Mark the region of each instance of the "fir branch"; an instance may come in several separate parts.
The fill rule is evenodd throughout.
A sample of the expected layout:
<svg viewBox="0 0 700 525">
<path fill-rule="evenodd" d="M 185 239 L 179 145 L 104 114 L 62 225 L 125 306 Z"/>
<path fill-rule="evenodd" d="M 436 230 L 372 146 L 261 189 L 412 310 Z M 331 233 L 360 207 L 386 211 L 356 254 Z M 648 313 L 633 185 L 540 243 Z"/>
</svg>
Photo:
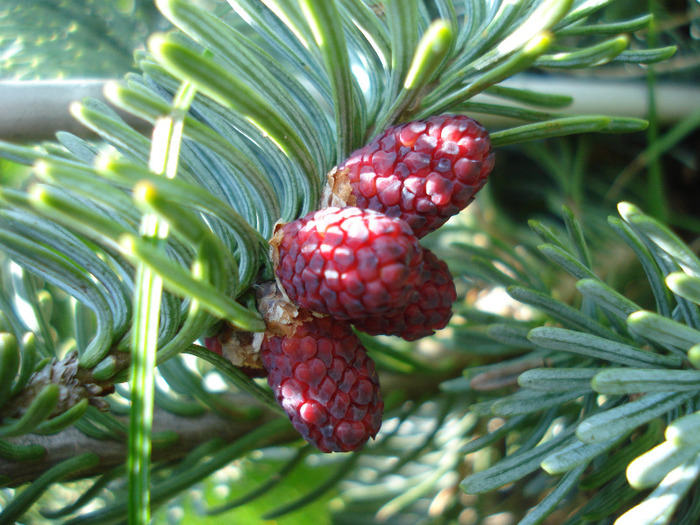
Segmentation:
<svg viewBox="0 0 700 525">
<path fill-rule="evenodd" d="M 671 47 L 627 52 L 631 37 L 610 31 L 641 29 L 650 17 L 596 28 L 594 15 L 611 0 L 518 2 L 388 2 L 388 9 L 348 0 L 330 6 L 316 1 L 231 2 L 236 11 L 222 16 L 180 0 L 159 0 L 159 8 L 183 31 L 152 37 L 150 50 L 136 55 L 143 76 L 131 75 L 124 90 L 112 88 L 109 98 L 128 111 L 155 121 L 170 112 L 174 94 L 183 82 L 202 91 L 176 119 L 191 129 L 173 159 L 179 163 L 178 182 L 151 177 L 144 167 L 157 144 L 130 126 L 105 104 L 91 99 L 71 107 L 76 117 L 119 152 L 120 159 L 104 160 L 93 145 L 68 134 L 38 149 L 0 144 L 1 154 L 34 166 L 40 184 L 1 191 L 0 240 L 21 271 L 3 281 L 9 297 L 0 296 L 13 339 L 21 340 L 21 364 L 9 339 L 3 340 L 4 379 L 2 415 L 17 418 L 0 427 L 0 480 L 5 483 L 37 482 L 7 506 L 18 517 L 49 484 L 69 472 L 76 444 L 100 460 L 75 476 L 107 472 L 124 460 L 125 421 L 87 407 L 123 378 L 130 364 L 142 389 L 134 388 L 131 437 L 139 450 L 131 454 L 132 506 L 121 492 L 107 507 L 75 519 L 75 523 L 147 517 L 149 425 L 154 363 L 174 393 L 163 405 L 189 397 L 177 416 L 156 410 L 154 460 L 180 460 L 173 477 L 154 484 L 152 503 L 157 506 L 251 449 L 295 439 L 286 421 L 266 412 L 252 418 L 236 400 L 207 391 L 203 377 L 172 358 L 184 350 L 204 358 L 234 385 L 268 404 L 271 396 L 213 353 L 189 346 L 213 327 L 217 315 L 246 330 L 264 330 L 264 323 L 247 300 L 269 266 L 265 242 L 276 219 L 291 220 L 317 207 L 324 172 L 381 126 L 445 111 L 477 110 L 531 122 L 492 133 L 495 146 L 590 132 L 627 132 L 643 129 L 645 122 L 621 117 L 568 115 L 470 102 L 481 91 L 546 107 L 560 107 L 570 100 L 502 88 L 501 81 L 530 67 L 586 68 L 613 60 L 644 64 L 669 57 Z M 415 509 L 449 477 L 451 491 L 487 492 L 507 482 L 521 490 L 526 482 L 546 479 L 541 467 L 565 476 L 523 522 L 544 520 L 575 488 L 588 463 L 598 466 L 632 441 L 648 473 L 644 487 L 660 483 L 648 502 L 676 489 L 673 503 L 661 513 L 667 520 L 699 470 L 693 456 L 657 461 L 645 452 L 655 434 L 641 442 L 634 435 L 660 415 L 673 420 L 696 409 L 696 374 L 682 369 L 698 362 L 698 259 L 679 238 L 629 204 L 620 206 L 623 221 L 611 223 L 636 252 L 650 281 L 658 312 L 644 313 L 595 274 L 595 252 L 570 212 L 563 217 L 567 231 L 537 226 L 546 243 L 539 253 L 528 239 L 521 253 L 494 238 L 488 247 L 464 251 L 472 232 L 457 225 L 454 245 L 439 236 L 460 276 L 494 290 L 503 290 L 530 307 L 526 322 L 460 305 L 452 326 L 430 342 L 412 347 L 374 339 L 368 344 L 379 365 L 408 374 L 381 374 L 388 409 L 415 398 L 417 410 L 401 410 L 397 428 L 346 462 L 371 469 L 378 489 L 380 518 Z M 568 197 L 581 207 L 585 149 L 579 149 L 569 163 L 557 158 L 544 163 Z M 467 478 L 463 453 L 495 446 L 507 436 L 502 459 Z M 132 311 L 130 297 L 141 281 L 134 282 L 134 266 L 180 295 L 147 293 Z M 156 216 L 173 231 L 160 250 L 136 235 L 137 225 Z M 560 295 L 556 279 L 569 272 L 584 297 L 580 310 Z M 80 304 L 53 317 L 45 309 L 60 289 Z M 80 369 L 74 357 L 46 364 L 38 356 L 56 356 L 68 341 L 82 352 Z M 9 304 L 15 295 L 29 305 L 37 339 Z M 131 338 L 144 342 L 139 326 L 147 328 L 150 353 L 119 353 Z M 461 401 L 433 414 L 438 387 Z M 613 505 L 596 499 L 580 512 L 605 517 Z M 596 393 L 625 394 L 641 389 L 651 393 L 638 398 L 614 397 L 599 406 Z M 489 433 L 476 415 L 511 418 Z M 315 500 L 330 484 L 301 496 L 282 510 Z M 209 441 L 206 433 L 224 434 L 230 445 Z M 150 320 L 141 308 L 153 297 Z M 410 437 L 398 430 L 409 421 Z M 30 271 L 46 279 L 45 290 Z M 349 476 L 340 468 L 332 481 Z M 40 438 L 25 432 L 55 432 Z M 427 411 L 428 426 L 416 424 Z M 522 390 L 513 392 L 519 371 Z M 113 413 L 129 409 L 114 402 Z M 430 22 L 436 11 L 445 21 Z M 524 371 L 544 364 L 552 369 Z"/>
<path fill-rule="evenodd" d="M 0 460 L 0 476 L 7 476 L 11 487 L 20 486 L 35 479 L 53 466 L 80 453 L 90 452 L 99 456 L 99 462 L 89 468 L 72 473 L 70 478 L 75 479 L 95 476 L 125 463 L 128 452 L 126 442 L 120 441 L 95 439 L 86 435 L 72 426 L 59 433 L 45 436 L 33 434 L 28 434 L 18 438 L 7 438 L 7 442 L 14 444 L 42 446 L 46 451 L 40 459 L 31 462 Z M 210 413 L 197 417 L 182 417 L 156 408 L 153 420 L 153 435 L 176 433 L 177 439 L 170 445 L 162 448 L 155 444 L 152 455 L 152 461 L 157 462 L 177 461 L 183 458 L 194 448 L 209 440 L 214 436 L 228 442 L 234 441 L 276 416 L 266 413 L 260 417 L 252 420 L 232 420 Z M 245 396 L 229 398 L 228 402 L 242 407 L 249 406 Z M 280 441 L 298 439 L 293 430 L 278 435 Z M 125 423 L 127 419 L 119 419 Z"/>
<path fill-rule="evenodd" d="M 46 365 L 39 371 L 33 374 L 22 390 L 0 407 L 0 419 L 21 417 L 32 403 L 41 390 L 48 385 L 59 385 L 60 389 L 59 397 L 50 417 L 54 417 L 63 413 L 73 407 L 83 399 L 87 399 L 89 403 L 101 409 L 107 409 L 107 404 L 101 398 L 113 392 L 114 388 L 112 381 L 97 379 L 91 369 L 80 367 L 77 354 L 72 353 L 61 360 L 54 360 Z M 122 352 L 114 352 L 113 356 L 115 369 L 125 369 L 130 361 L 130 355 Z"/>
</svg>

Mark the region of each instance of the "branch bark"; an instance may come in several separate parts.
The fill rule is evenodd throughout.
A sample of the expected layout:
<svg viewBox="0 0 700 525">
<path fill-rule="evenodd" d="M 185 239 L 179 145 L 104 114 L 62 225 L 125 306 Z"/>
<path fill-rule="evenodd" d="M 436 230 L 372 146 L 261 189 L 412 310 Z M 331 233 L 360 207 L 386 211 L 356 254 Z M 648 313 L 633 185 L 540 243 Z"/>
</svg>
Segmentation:
<svg viewBox="0 0 700 525">
<path fill-rule="evenodd" d="M 7 476 L 10 480 L 7 486 L 14 487 L 33 481 L 48 469 L 65 460 L 86 452 L 94 452 L 101 460 L 92 468 L 76 472 L 72 475 L 71 479 L 90 477 L 103 473 L 118 465 L 125 463 L 128 453 L 126 439 L 120 441 L 95 439 L 82 433 L 73 426 L 59 433 L 45 436 L 33 434 L 29 434 L 16 438 L 8 438 L 7 442 L 25 445 L 37 444 L 45 448 L 46 452 L 39 460 L 31 462 L 19 462 L 0 459 L 0 477 Z M 172 431 L 178 435 L 178 441 L 164 448 L 154 447 L 151 459 L 155 462 L 180 460 L 197 446 L 216 436 L 230 443 L 277 416 L 269 412 L 265 412 L 259 417 L 253 420 L 235 420 L 225 419 L 213 413 L 208 413 L 198 417 L 182 417 L 157 409 L 154 415 L 154 433 Z M 279 436 L 280 442 L 293 440 L 299 437 L 290 425 L 288 433 Z M 241 403 L 249 404 L 248 399 L 242 399 Z"/>
<path fill-rule="evenodd" d="M 101 410 L 107 410 L 109 405 L 101 398 L 114 392 L 114 382 L 110 380 L 97 380 L 93 375 L 93 370 L 79 367 L 78 355 L 71 353 L 61 360 L 54 360 L 32 375 L 23 389 L 0 408 L 0 422 L 4 417 L 19 418 L 24 414 L 32 402 L 45 386 L 52 384 L 59 385 L 60 389 L 59 399 L 50 417 L 59 415 L 72 407 L 83 399 L 88 399 L 89 403 Z M 129 366 L 130 354 L 123 352 L 114 352 L 112 355 L 117 369 L 122 370 Z"/>
<path fill-rule="evenodd" d="M 101 461 L 92 468 L 74 473 L 71 479 L 85 478 L 101 474 L 116 466 L 125 463 L 127 456 L 127 441 L 98 440 L 85 435 L 75 428 L 71 427 L 59 433 L 47 436 L 29 434 L 16 438 L 7 438 L 8 442 L 24 445 L 36 444 L 45 448 L 47 453 L 38 460 L 31 462 L 17 462 L 0 458 L 0 478 L 9 477 L 8 487 L 15 487 L 33 481 L 48 469 L 64 460 L 86 452 L 95 452 Z M 255 420 L 238 420 L 226 419 L 211 413 L 198 417 L 181 417 L 157 408 L 154 417 L 154 433 L 172 431 L 178 434 L 179 440 L 168 448 L 154 448 L 152 458 L 154 462 L 180 460 L 197 446 L 214 437 L 218 437 L 228 441 L 234 441 L 266 422 L 279 416 L 266 410 Z M 459 376 L 470 358 L 467 354 L 457 353 L 452 355 L 452 365 L 440 371 L 423 374 L 380 374 L 380 381 L 383 393 L 400 390 L 406 400 L 416 400 L 435 393 L 443 381 Z M 252 405 L 250 396 L 241 395 L 233 398 L 233 406 L 248 407 Z M 280 443 L 299 439 L 299 435 L 290 425 L 288 433 L 278 436 Z M 451 358 L 443 356 L 438 360 L 444 363 Z"/>
</svg>

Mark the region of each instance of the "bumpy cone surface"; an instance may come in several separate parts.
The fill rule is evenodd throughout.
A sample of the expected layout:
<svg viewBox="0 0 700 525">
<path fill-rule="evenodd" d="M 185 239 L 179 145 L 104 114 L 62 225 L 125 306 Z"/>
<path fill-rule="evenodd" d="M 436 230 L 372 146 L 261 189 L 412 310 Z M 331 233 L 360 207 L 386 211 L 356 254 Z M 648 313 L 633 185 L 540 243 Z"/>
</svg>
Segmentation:
<svg viewBox="0 0 700 525">
<path fill-rule="evenodd" d="M 372 437 L 376 435 L 381 425 L 383 406 L 374 364 L 348 323 L 328 317 L 312 319 L 298 326 L 292 336 L 266 336 L 261 351 L 263 363 L 268 372 L 268 381 L 278 401 L 288 415 L 293 425 L 305 439 L 324 452 L 346 452 L 359 449 Z"/>
<path fill-rule="evenodd" d="M 462 115 L 442 115 L 389 128 L 366 146 L 356 151 L 338 168 L 341 173 L 345 167 L 356 206 L 365 209 L 373 209 L 406 221 L 419 238 L 436 229 L 469 204 L 478 190 L 482 188 L 494 164 L 488 131 L 475 120 Z"/>
<path fill-rule="evenodd" d="M 392 335 L 401 337 L 409 341 L 416 340 L 434 334 L 434 331 L 444 328 L 452 317 L 452 306 L 456 298 L 456 292 L 453 280 L 446 263 L 437 258 L 433 253 L 425 248 L 424 253 L 424 264 L 421 279 L 421 283 L 409 304 L 405 308 L 393 314 L 382 316 L 372 316 L 352 321 L 356 328 L 372 335 Z"/>
<path fill-rule="evenodd" d="M 282 286 L 291 299 L 304 308 L 318 312 L 329 314 L 338 319 L 349 319 L 390 312 L 407 304 L 420 280 L 422 269 L 422 249 L 407 223 L 372 210 L 361 210 L 355 207 L 336 208 L 329 207 L 284 225 L 278 230 L 271 244 L 277 248 L 276 273 Z"/>
</svg>

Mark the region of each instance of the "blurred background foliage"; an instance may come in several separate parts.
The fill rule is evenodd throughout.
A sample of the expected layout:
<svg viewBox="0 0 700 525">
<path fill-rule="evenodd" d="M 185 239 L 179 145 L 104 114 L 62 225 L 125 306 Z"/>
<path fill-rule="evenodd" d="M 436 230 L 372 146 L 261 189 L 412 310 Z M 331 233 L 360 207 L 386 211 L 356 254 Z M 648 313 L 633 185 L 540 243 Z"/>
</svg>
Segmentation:
<svg viewBox="0 0 700 525">
<path fill-rule="evenodd" d="M 357 455 L 314 455 L 293 437 L 256 449 L 272 433 L 263 425 L 254 443 L 207 439 L 167 461 L 154 463 L 152 481 L 153 523 L 356 523 L 502 525 L 521 523 L 698 523 L 699 514 L 697 412 L 700 408 L 698 284 L 698 165 L 700 109 L 694 107 L 683 121 L 664 124 L 651 106 L 648 129 L 628 134 L 589 134 L 499 145 L 495 174 L 467 211 L 424 241 L 451 265 L 460 297 L 451 326 L 436 336 L 413 345 L 388 338 L 363 338 L 384 376 L 387 414 L 379 439 Z M 140 68 L 146 75 L 128 77 L 132 91 L 157 95 L 168 111 L 179 80 L 144 52 L 148 35 L 171 27 L 150 1 L 79 2 L 3 0 L 0 6 L 0 79 L 119 78 Z M 661 82 L 698 84 L 700 7 L 695 0 L 642 2 L 573 2 L 595 8 L 587 19 L 563 30 L 549 54 L 568 53 L 601 43 L 600 33 L 587 28 L 655 15 L 630 33 L 629 52 L 677 45 L 674 56 L 653 65 L 612 58 L 596 68 L 555 68 L 545 62 L 528 74 L 646 82 L 651 100 Z M 126 466 L 118 465 L 91 479 L 58 483 L 58 472 L 18 489 L 0 475 L 0 517 L 21 516 L 20 523 L 119 523 L 127 518 Z M 87 344 L 96 331 L 94 316 L 55 284 L 37 279 L 3 257 L 3 311 L 14 312 L 17 304 L 29 305 L 29 325 L 45 344 L 57 343 L 51 354 L 41 347 L 33 363 L 23 357 L 17 377 Z M 156 405 L 185 419 L 214 413 L 234 422 L 255 419 L 261 408 L 232 405 L 229 397 L 255 388 L 219 363 L 186 355 L 165 362 L 156 379 Z M 24 210 L 37 175 L 30 166 L 43 159 L 60 174 L 62 160 L 91 162 L 109 143 L 122 152 L 132 146 L 112 123 L 97 120 L 109 111 L 87 103 L 81 117 L 106 139 L 85 141 L 65 135 L 36 149 L 4 146 L 0 169 L 4 201 Z M 120 443 L 128 433 L 128 388 L 119 384 L 106 414 L 90 407 L 72 423 L 81 433 Z M 223 1 L 190 2 L 254 38 L 265 39 Z M 187 181 L 213 190 L 193 159 L 215 172 L 222 161 L 194 145 L 184 157 L 195 176 Z M 31 462 L 42 456 L 21 441 L 1 438 L 0 459 Z M 109 189 L 126 197 L 138 178 L 114 160 Z M 227 129 L 200 99 L 194 113 L 230 140 Z M 125 281 L 131 278 L 112 251 L 87 242 Z M 265 169 L 282 161 L 266 150 L 261 156 L 253 143 L 235 141 L 246 156 L 255 150 Z M 244 215 L 246 195 L 232 193 L 237 180 L 232 174 L 227 202 Z M 174 255 L 190 263 L 193 251 L 186 236 L 178 236 Z M 422 17 L 433 19 L 451 2 L 427 2 Z M 266 233 L 265 213 L 249 210 L 244 218 Z M 305 206 L 281 199 L 269 217 Z M 229 226 L 213 221 L 213 229 L 233 248 Z M 12 315 L 4 315 L 1 331 L 22 333 Z M 199 320 L 200 336 L 218 329 L 216 318 Z M 383 13 L 384 4 L 367 2 L 360 14 Z M 3 419 L 4 436 L 29 435 L 10 432 L 17 418 Z M 186 316 L 190 303 L 174 301 L 171 310 Z M 154 436 L 154 449 L 174 438 L 168 432 Z M 486 13 L 489 2 L 454 2 L 455 6 L 482 5 Z M 245 289 L 228 290 L 246 305 Z M 333 165 L 335 152 L 323 151 L 325 165 Z M 326 80 L 312 77 L 317 91 L 323 92 Z M 614 429 L 604 440 L 594 436 L 602 428 Z M 24 357 L 33 343 L 25 339 L 21 344 Z M 266 2 L 287 9 L 291 2 Z M 638 457 L 637 470 L 625 470 Z M 332 104 L 330 89 L 322 104 Z M 617 429 L 618 420 L 634 421 Z M 116 101 L 132 101 L 123 92 Z M 522 9 L 523 2 L 503 2 Z"/>
<path fill-rule="evenodd" d="M 0 58 L 3 64 L 0 79 L 29 80 L 71 78 L 113 78 L 123 75 L 133 69 L 133 51 L 144 45 L 145 38 L 155 30 L 164 29 L 168 26 L 151 1 L 121 0 L 107 2 L 86 0 L 79 2 L 47 0 L 25 2 L 18 0 L 5 0 L 0 7 Z"/>
</svg>

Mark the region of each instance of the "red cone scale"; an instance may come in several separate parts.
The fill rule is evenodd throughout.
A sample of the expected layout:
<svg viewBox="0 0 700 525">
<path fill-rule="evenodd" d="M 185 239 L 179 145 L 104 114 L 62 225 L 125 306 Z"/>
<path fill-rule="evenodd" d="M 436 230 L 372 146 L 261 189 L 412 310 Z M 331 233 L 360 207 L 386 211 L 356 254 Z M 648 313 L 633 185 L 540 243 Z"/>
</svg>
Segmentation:
<svg viewBox="0 0 700 525">
<path fill-rule="evenodd" d="M 456 299 L 456 291 L 452 277 L 445 263 L 439 259 L 430 251 L 424 250 L 424 265 L 420 284 L 410 303 L 403 309 L 393 314 L 385 316 L 372 316 L 352 321 L 356 328 L 372 335 L 392 335 L 401 337 L 409 341 L 413 341 L 434 334 L 434 331 L 444 328 L 452 317 L 452 305 Z"/>
<path fill-rule="evenodd" d="M 371 143 L 356 151 L 339 167 L 339 171 L 346 167 L 356 207 L 380 211 L 391 217 L 397 217 L 407 222 L 419 238 L 436 229 L 469 204 L 478 190 L 482 188 L 494 164 L 488 131 L 474 120 L 462 115 L 442 115 L 391 127 L 374 139 Z"/>
<path fill-rule="evenodd" d="M 350 319 L 391 312 L 406 305 L 414 293 L 422 273 L 422 248 L 406 223 L 378 212 L 351 207 L 338 208 L 330 207 L 309 214 L 302 218 L 286 224 L 279 229 L 271 243 L 277 248 L 276 274 L 290 299 L 306 309 L 328 314 L 338 319 Z"/>
<path fill-rule="evenodd" d="M 298 326 L 292 336 L 265 336 L 261 352 L 263 363 L 268 372 L 268 382 L 278 401 L 289 417 L 293 425 L 305 439 L 324 452 L 345 452 L 357 450 L 376 435 L 381 425 L 383 402 L 380 395 L 378 378 L 372 361 L 348 323 L 326 317 L 312 319 Z"/>
<path fill-rule="evenodd" d="M 204 346 L 209 350 L 220 355 L 223 355 L 223 347 L 217 336 L 208 337 L 204 338 Z"/>
</svg>

